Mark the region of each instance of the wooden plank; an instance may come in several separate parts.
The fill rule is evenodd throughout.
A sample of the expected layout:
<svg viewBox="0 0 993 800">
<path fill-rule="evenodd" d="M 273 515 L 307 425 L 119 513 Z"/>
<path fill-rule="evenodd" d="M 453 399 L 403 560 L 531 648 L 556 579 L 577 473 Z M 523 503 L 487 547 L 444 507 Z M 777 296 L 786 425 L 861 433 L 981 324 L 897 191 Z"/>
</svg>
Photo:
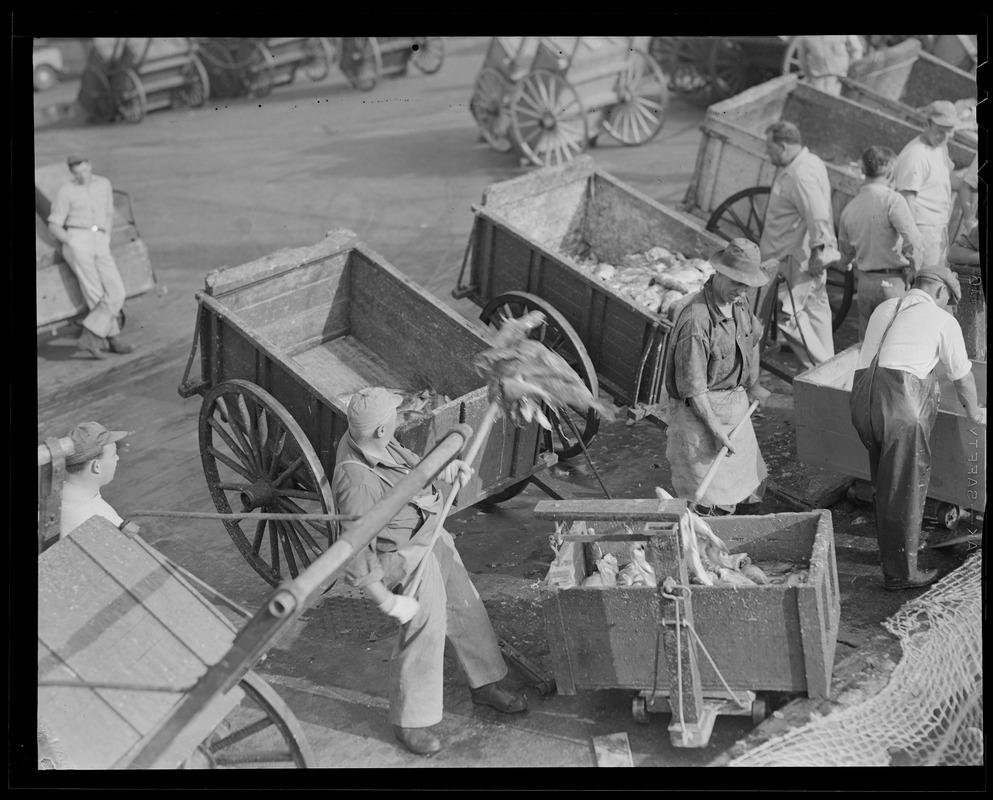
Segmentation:
<svg viewBox="0 0 993 800">
<path fill-rule="evenodd" d="M 348 400 L 352 394 L 364 388 L 378 386 L 405 391 L 419 391 L 427 387 L 411 385 L 408 378 L 352 336 L 342 336 L 294 355 L 291 359 L 299 366 L 301 374 L 307 383 L 328 396 L 333 397 L 341 408 L 347 408 Z"/>
<path fill-rule="evenodd" d="M 618 733 L 594 737 L 593 741 L 597 767 L 634 767 L 633 760 L 626 731 Z"/>
<path fill-rule="evenodd" d="M 535 505 L 534 514 L 535 519 L 547 519 L 565 521 L 581 520 L 586 521 L 677 521 L 686 509 L 686 500 L 677 500 L 661 501 L 657 499 L 589 500 L 541 500 Z"/>
</svg>

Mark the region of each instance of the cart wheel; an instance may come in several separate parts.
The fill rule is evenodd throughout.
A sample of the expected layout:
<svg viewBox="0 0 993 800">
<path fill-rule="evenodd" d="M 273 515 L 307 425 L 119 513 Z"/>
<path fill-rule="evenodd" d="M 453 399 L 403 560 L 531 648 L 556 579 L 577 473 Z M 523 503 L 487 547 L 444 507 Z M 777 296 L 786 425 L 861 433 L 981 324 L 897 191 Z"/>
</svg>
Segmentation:
<svg viewBox="0 0 993 800">
<path fill-rule="evenodd" d="M 711 42 L 707 38 L 691 37 L 654 37 L 650 45 L 649 53 L 661 68 L 667 79 L 668 88 L 675 92 L 694 105 L 706 107 L 710 102 L 710 83 L 706 70 L 707 59 Z"/>
<path fill-rule="evenodd" d="M 196 54 L 192 54 L 189 62 L 183 69 L 182 75 L 185 83 L 176 93 L 176 98 L 184 105 L 190 108 L 197 108 L 203 106 L 209 96 L 210 86 L 208 74 L 203 64 Z"/>
<path fill-rule="evenodd" d="M 653 139 L 663 127 L 668 101 L 668 91 L 665 77 L 659 67 L 651 57 L 635 49 L 632 53 L 618 79 L 617 93 L 620 101 L 609 108 L 602 124 L 605 130 L 625 145 L 640 145 Z"/>
<path fill-rule="evenodd" d="M 539 297 L 525 292 L 511 291 L 492 298 L 486 305 L 479 318 L 485 323 L 498 327 L 502 318 L 517 318 L 532 310 L 541 311 L 545 316 L 545 322 L 531 332 L 531 337 L 536 339 L 564 358 L 595 397 L 599 395 L 599 386 L 597 377 L 584 345 L 572 326 L 555 308 Z M 599 413 L 592 409 L 583 412 L 567 411 L 580 435 L 582 443 L 577 438 L 570 425 L 555 412 L 545 409 L 554 430 L 546 433 L 546 450 L 552 450 L 561 460 L 570 459 L 583 453 L 583 444 L 588 445 L 596 435 L 600 422 Z"/>
<path fill-rule="evenodd" d="M 249 41 L 242 44 L 235 52 L 235 61 L 241 66 L 239 70 L 243 93 L 250 97 L 261 98 L 268 96 L 272 91 L 275 77 L 271 65 L 273 58 L 271 51 L 262 43 Z"/>
<path fill-rule="evenodd" d="M 185 769 L 250 767 L 257 768 L 317 768 L 317 763 L 309 743 L 297 718 L 273 688 L 256 673 L 248 671 L 238 684 L 245 694 L 245 698 L 200 745 L 184 765 Z"/>
<path fill-rule="evenodd" d="M 782 67 L 782 74 L 787 75 L 796 73 L 803 77 L 803 70 L 799 52 L 800 36 L 793 36 L 788 41 L 784 55 Z"/>
<path fill-rule="evenodd" d="M 80 80 L 79 101 L 90 121 L 96 123 L 108 123 L 113 121 L 116 112 L 110 83 L 105 73 L 91 65 L 84 70 Z"/>
<path fill-rule="evenodd" d="M 321 81 L 327 77 L 334 59 L 334 52 L 326 39 L 319 37 L 307 38 L 303 44 L 305 59 L 301 65 L 306 76 L 313 82 Z"/>
<path fill-rule="evenodd" d="M 415 37 L 413 47 L 416 48 L 410 60 L 417 69 L 425 74 L 434 74 L 440 69 L 444 61 L 445 51 L 443 37 Z"/>
<path fill-rule="evenodd" d="M 117 114 L 127 122 L 134 124 L 140 123 L 147 112 L 147 100 L 143 86 L 139 77 L 132 69 L 126 68 L 116 74 L 113 82 Z"/>
<path fill-rule="evenodd" d="M 512 140 L 523 156 L 538 166 L 551 166 L 567 162 L 586 149 L 589 137 L 586 111 L 577 92 L 560 74 L 543 69 L 537 69 L 530 73 L 517 87 L 511 102 Z"/>
<path fill-rule="evenodd" d="M 325 39 L 330 49 L 331 56 L 330 61 L 332 66 L 337 68 L 340 67 L 341 54 L 342 50 L 342 37 L 326 37 Z"/>
<path fill-rule="evenodd" d="M 485 141 L 495 150 L 502 153 L 509 152 L 514 146 L 509 136 L 510 118 L 510 100 L 512 85 L 501 73 L 491 67 L 485 67 L 480 72 L 476 79 L 470 104 L 470 110 Z"/>
<path fill-rule="evenodd" d="M 380 77 L 382 69 L 382 59 L 378 43 L 373 36 L 363 38 L 343 38 L 339 66 L 350 83 L 356 88 L 363 91 L 368 91 L 375 87 Z"/>
<path fill-rule="evenodd" d="M 727 38 L 719 38 L 713 42 L 708 57 L 707 66 L 711 89 L 711 102 L 734 96 L 754 84 L 752 65 L 743 48 L 739 43 Z"/>
<path fill-rule="evenodd" d="M 841 271 L 834 269 L 828 269 L 826 279 L 826 287 L 832 312 L 832 330 L 837 331 L 843 323 L 850 309 L 855 291 L 853 270 Z"/>
<path fill-rule="evenodd" d="M 937 521 L 940 526 L 948 530 L 954 530 L 959 524 L 961 517 L 961 508 L 955 505 L 946 502 L 942 502 L 937 505 L 936 513 Z"/>
<path fill-rule="evenodd" d="M 720 204 L 711 215 L 706 225 L 706 230 L 719 235 L 729 241 L 734 238 L 745 237 L 758 245 L 764 226 L 764 221 L 771 191 L 771 187 L 757 186 L 737 192 Z"/>
<path fill-rule="evenodd" d="M 302 430 L 282 405 L 266 391 L 248 381 L 230 380 L 217 385 L 206 394 L 200 411 L 199 434 L 202 463 L 209 490 L 219 513 L 232 513 L 232 497 L 239 512 L 289 513 L 293 514 L 334 513 L 333 496 L 321 463 Z M 334 522 L 258 520 L 224 520 L 227 531 L 252 568 L 272 586 L 278 586 L 286 572 L 294 579 L 337 538 L 338 527 Z"/>
<path fill-rule="evenodd" d="M 219 42 L 208 39 L 199 45 L 198 56 L 207 70 L 209 81 L 209 98 L 222 98 L 239 96 L 243 89 L 242 83 L 237 71 L 236 63 L 232 54 L 226 46 Z"/>
<path fill-rule="evenodd" d="M 759 725 L 764 721 L 768 714 L 768 708 L 766 699 L 758 695 L 751 705 L 751 717 L 753 725 Z"/>
<path fill-rule="evenodd" d="M 632 716 L 635 721 L 641 724 L 649 725 L 649 718 L 647 710 L 647 705 L 646 698 L 639 694 L 633 698 L 632 707 Z"/>
</svg>

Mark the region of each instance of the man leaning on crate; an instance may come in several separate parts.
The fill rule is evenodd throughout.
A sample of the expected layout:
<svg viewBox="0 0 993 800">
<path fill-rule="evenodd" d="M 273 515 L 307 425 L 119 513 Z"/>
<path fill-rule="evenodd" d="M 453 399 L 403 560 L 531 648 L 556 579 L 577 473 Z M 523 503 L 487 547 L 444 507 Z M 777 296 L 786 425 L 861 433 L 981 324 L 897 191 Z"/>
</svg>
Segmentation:
<svg viewBox="0 0 993 800">
<path fill-rule="evenodd" d="M 503 683 L 508 671 L 487 613 L 448 532 L 443 529 L 429 553 L 428 548 L 442 503 L 433 485 L 406 505 L 364 550 L 354 556 L 345 573 L 349 581 L 364 590 L 382 611 L 401 622 L 397 644 L 391 657 L 389 682 L 390 718 L 396 736 L 411 752 L 428 755 L 441 750 L 441 742 L 430 729 L 443 718 L 443 673 L 445 644 L 448 639 L 467 677 L 473 702 L 508 713 L 525 711 L 528 705 L 522 693 Z M 403 398 L 377 387 L 361 390 L 352 397 L 347 408 L 348 431 L 339 443 L 332 483 L 338 513 L 357 518 L 371 509 L 421 459 L 396 441 L 397 409 Z M 471 467 L 457 459 L 442 474 L 443 481 L 465 483 L 471 476 Z M 395 593 L 408 587 L 422 558 L 429 559 L 414 598 Z"/>
<path fill-rule="evenodd" d="M 915 274 L 913 288 L 903 297 L 887 299 L 873 311 L 855 370 L 850 398 L 852 424 L 869 454 L 871 482 L 874 490 L 877 537 L 885 589 L 896 590 L 927 586 L 937 578 L 937 570 L 919 570 L 917 562 L 923 513 L 930 481 L 931 465 L 930 435 L 939 411 L 940 392 L 935 369 L 941 362 L 971 423 L 985 425 L 987 410 L 979 405 L 975 381 L 959 323 L 946 307 L 962 298 L 958 279 L 948 267 L 926 266 Z"/>
</svg>

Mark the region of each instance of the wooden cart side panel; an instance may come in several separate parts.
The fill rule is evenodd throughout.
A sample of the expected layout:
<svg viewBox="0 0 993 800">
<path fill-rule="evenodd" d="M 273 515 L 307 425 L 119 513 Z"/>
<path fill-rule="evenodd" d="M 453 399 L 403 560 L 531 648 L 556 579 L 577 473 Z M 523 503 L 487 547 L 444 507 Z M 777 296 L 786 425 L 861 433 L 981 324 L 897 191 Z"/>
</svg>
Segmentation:
<svg viewBox="0 0 993 800">
<path fill-rule="evenodd" d="M 594 160 L 588 155 L 581 155 L 570 161 L 556 167 L 533 171 L 510 180 L 502 181 L 487 186 L 483 193 L 482 202 L 487 209 L 503 215 L 508 207 L 512 208 L 535 197 L 540 200 L 562 189 L 585 188 L 596 167 Z"/>
<path fill-rule="evenodd" d="M 484 206 L 487 210 L 498 215 L 501 220 L 517 229 L 526 232 L 528 239 L 555 252 L 573 254 L 582 252 L 586 248 L 585 229 L 588 210 L 590 182 L 588 178 L 554 186 L 541 193 L 530 193 L 522 196 L 515 202 L 495 208 L 487 202 Z"/>
<path fill-rule="evenodd" d="M 839 621 L 834 609 L 840 609 L 839 591 L 833 556 L 834 552 L 833 529 L 826 517 L 829 512 L 824 511 L 818 523 L 817 532 L 813 545 L 807 584 L 797 587 L 797 598 L 807 691 L 808 696 L 814 698 L 825 698 L 830 696 L 831 675 Z"/>
<path fill-rule="evenodd" d="M 938 99 L 942 99 L 954 101 L 966 98 L 978 98 L 978 88 L 975 75 L 958 68 L 928 53 L 921 53 L 914 63 L 903 94 L 899 100 L 913 108 L 918 108 Z"/>
<path fill-rule="evenodd" d="M 779 77 L 750 88 L 741 93 L 708 108 L 703 127 L 708 129 L 714 122 L 721 122 L 764 139 L 764 131 L 769 124 L 781 118 L 787 101 L 791 94 L 799 84 L 798 75 L 793 74 Z"/>
<path fill-rule="evenodd" d="M 879 50 L 851 65 L 847 77 L 890 100 L 899 100 L 904 92 L 916 61 L 921 53 L 921 41 L 915 38 L 911 38 L 892 46 Z"/>
</svg>

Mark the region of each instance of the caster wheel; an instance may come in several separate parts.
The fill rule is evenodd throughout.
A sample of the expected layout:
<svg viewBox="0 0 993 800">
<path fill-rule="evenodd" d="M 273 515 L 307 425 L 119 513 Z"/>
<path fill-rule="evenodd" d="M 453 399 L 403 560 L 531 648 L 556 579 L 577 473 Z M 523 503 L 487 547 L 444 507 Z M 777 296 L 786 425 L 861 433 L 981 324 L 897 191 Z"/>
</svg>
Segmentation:
<svg viewBox="0 0 993 800">
<path fill-rule="evenodd" d="M 937 520 L 939 525 L 948 530 L 952 530 L 956 528 L 961 518 L 961 510 L 958 506 L 943 502 L 937 506 Z"/>
<path fill-rule="evenodd" d="M 643 696 L 639 695 L 634 698 L 632 704 L 632 715 L 634 720 L 641 724 L 648 724 L 649 721 L 648 716 L 646 700 Z"/>
</svg>

